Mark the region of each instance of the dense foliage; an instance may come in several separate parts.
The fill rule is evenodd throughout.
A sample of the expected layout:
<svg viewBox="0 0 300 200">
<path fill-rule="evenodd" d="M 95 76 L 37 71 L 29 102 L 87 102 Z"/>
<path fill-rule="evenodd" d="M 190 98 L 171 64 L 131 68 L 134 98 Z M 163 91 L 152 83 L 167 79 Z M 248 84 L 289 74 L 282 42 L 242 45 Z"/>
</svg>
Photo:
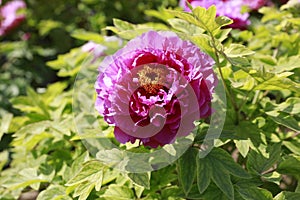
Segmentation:
<svg viewBox="0 0 300 200">
<path fill-rule="evenodd" d="M 2 104 L 0 127 L 0 199 L 23 199 L 27 196 L 37 196 L 37 200 L 70 199 L 129 199 L 193 199 L 290 200 L 300 199 L 300 114 L 300 4 L 293 0 L 279 8 L 275 6 L 262 8 L 252 16 L 250 25 L 247 30 L 233 30 L 227 27 L 232 21 L 226 17 L 216 17 L 216 10 L 214 6 L 207 9 L 199 7 L 194 8 L 190 14 L 176 7 L 178 1 L 113 1 L 75 0 L 43 2 L 36 0 L 27 0 L 26 21 L 19 27 L 1 38 L 0 50 L 1 54 L 0 95 Z M 223 104 L 221 112 L 226 113 L 225 123 L 219 134 L 209 129 L 210 119 L 197 121 L 197 128 L 194 132 L 195 137 L 188 149 L 176 162 L 155 171 L 153 166 L 143 166 L 143 162 L 132 164 L 147 168 L 150 172 L 133 173 L 125 167 L 130 167 L 130 157 L 122 157 L 119 152 L 101 142 L 94 148 L 86 148 L 88 142 L 101 140 L 104 136 L 121 148 L 134 152 L 152 152 L 156 149 L 120 144 L 113 138 L 113 127 L 107 126 L 102 117 L 93 118 L 89 115 L 82 118 L 80 110 L 89 110 L 94 101 L 87 90 L 93 88 L 97 66 L 104 56 L 93 60 L 90 53 L 80 47 L 90 40 L 105 47 L 102 55 L 112 54 L 128 41 L 150 30 L 170 30 L 177 33 L 182 39 L 191 41 L 215 60 L 214 68 L 227 95 L 227 101 L 223 98 L 215 98 Z M 97 121 L 101 126 L 79 134 L 78 122 L 83 121 L 92 126 Z M 105 35 L 117 35 L 123 42 L 106 39 Z M 165 148 L 166 153 L 176 154 L 176 149 Z M 97 154 L 94 149 L 108 149 Z M 23 34 L 30 34 L 30 38 L 24 38 Z M 107 160 L 111 165 L 104 165 Z"/>
</svg>

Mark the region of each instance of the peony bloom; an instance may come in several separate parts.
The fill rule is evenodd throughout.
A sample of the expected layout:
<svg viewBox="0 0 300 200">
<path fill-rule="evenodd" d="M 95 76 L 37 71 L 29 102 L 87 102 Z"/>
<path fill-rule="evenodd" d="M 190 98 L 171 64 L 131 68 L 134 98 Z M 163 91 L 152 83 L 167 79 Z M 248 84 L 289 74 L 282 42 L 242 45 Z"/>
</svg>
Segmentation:
<svg viewBox="0 0 300 200">
<path fill-rule="evenodd" d="M 270 0 L 245 0 L 242 2 L 252 10 L 257 10 L 262 7 L 268 5 L 272 3 Z"/>
<path fill-rule="evenodd" d="M 244 29 L 245 28 L 250 24 L 249 17 L 249 13 L 242 13 L 242 10 L 243 6 L 247 6 L 251 10 L 256 10 L 270 3 L 270 0 L 188 0 L 188 1 L 192 6 L 193 7 L 200 6 L 205 8 L 209 8 L 210 6 L 215 5 L 217 9 L 217 16 L 226 16 L 232 19 L 233 20 L 233 24 L 229 25 L 229 27 L 234 28 Z M 185 11 L 190 11 L 188 7 L 185 2 L 187 1 L 185 0 L 181 0 L 179 4 L 182 8 L 183 7 Z"/>
<path fill-rule="evenodd" d="M 25 19 L 25 15 L 23 14 L 18 14 L 19 9 L 21 9 L 26 8 L 26 4 L 23 1 L 19 0 L 14 0 L 16 1 L 11 1 L 6 4 L 2 7 L 0 9 L 0 36 L 2 36 L 6 34 L 11 30 L 17 26 Z"/>
<path fill-rule="evenodd" d="M 100 57 L 107 55 L 105 53 L 105 52 L 107 49 L 107 47 L 101 44 L 98 44 L 92 41 L 89 41 L 81 47 L 81 50 L 84 52 L 89 52 L 93 53 L 94 61 Z M 119 46 L 123 45 L 122 44 L 122 40 L 120 38 L 113 36 L 107 36 L 105 37 L 104 38 L 104 42 L 113 43 L 115 42 Z"/>
<path fill-rule="evenodd" d="M 137 140 L 144 145 L 155 148 L 167 144 L 173 143 L 177 137 L 188 135 L 194 128 L 194 121 L 200 118 L 208 117 L 212 111 L 210 105 L 214 88 L 218 82 L 212 69 L 214 62 L 211 57 L 200 51 L 198 47 L 187 41 L 183 41 L 175 34 L 171 32 L 160 32 L 150 31 L 128 42 L 126 46 L 121 49 L 111 56 L 106 57 L 101 64 L 99 68 L 99 74 L 95 86 L 97 95 L 95 107 L 107 123 L 115 126 L 114 133 L 117 140 L 122 143 L 130 142 L 133 143 Z"/>
<path fill-rule="evenodd" d="M 81 50 L 84 52 L 89 52 L 93 53 L 94 59 L 96 59 L 100 57 L 105 55 L 104 51 L 107 50 L 107 47 L 103 45 L 95 43 L 96 42 L 90 41 L 88 42 L 81 47 Z"/>
<path fill-rule="evenodd" d="M 215 5 L 217 10 L 217 16 L 226 16 L 232 19 L 233 20 L 233 24 L 229 25 L 229 27 L 234 28 L 244 29 L 250 24 L 249 17 L 249 13 L 242 13 L 242 6 L 245 5 L 242 0 L 189 0 L 190 3 L 192 7 L 200 6 L 205 8 L 209 8 L 210 6 Z M 186 11 L 190 11 L 186 4 L 185 5 L 186 0 L 181 0 L 180 4 Z"/>
</svg>

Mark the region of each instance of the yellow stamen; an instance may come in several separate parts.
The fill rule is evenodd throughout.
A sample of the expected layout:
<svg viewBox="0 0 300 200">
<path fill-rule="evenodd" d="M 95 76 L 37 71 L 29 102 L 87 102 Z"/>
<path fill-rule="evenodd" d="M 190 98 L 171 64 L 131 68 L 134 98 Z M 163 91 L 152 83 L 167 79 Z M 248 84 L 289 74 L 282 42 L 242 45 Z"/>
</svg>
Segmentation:
<svg viewBox="0 0 300 200">
<path fill-rule="evenodd" d="M 146 65 L 137 73 L 139 77 L 139 82 L 142 88 L 144 88 L 147 93 L 152 94 L 156 94 L 159 90 L 163 88 L 166 80 L 167 70 L 166 71 L 165 67 L 155 66 L 149 67 L 151 66 Z"/>
</svg>

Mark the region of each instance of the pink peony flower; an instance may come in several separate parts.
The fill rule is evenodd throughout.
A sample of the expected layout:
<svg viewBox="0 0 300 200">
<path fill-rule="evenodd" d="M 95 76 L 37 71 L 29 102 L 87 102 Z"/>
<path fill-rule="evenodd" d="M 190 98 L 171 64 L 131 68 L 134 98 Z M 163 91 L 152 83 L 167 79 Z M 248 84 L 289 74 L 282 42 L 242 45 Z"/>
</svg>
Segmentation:
<svg viewBox="0 0 300 200">
<path fill-rule="evenodd" d="M 104 51 L 107 50 L 107 47 L 103 45 L 95 43 L 96 42 L 90 41 L 88 42 L 81 47 L 82 51 L 87 52 L 92 52 L 95 59 L 96 59 L 100 57 L 105 55 Z"/>
<path fill-rule="evenodd" d="M 256 10 L 265 5 L 269 4 L 271 0 L 188 0 L 188 1 L 192 6 L 193 7 L 200 6 L 205 8 L 209 8 L 210 6 L 215 5 L 217 9 L 217 16 L 226 16 L 232 19 L 234 23 L 228 26 L 232 28 L 244 29 L 250 24 L 249 17 L 249 13 L 242 13 L 242 8 L 243 6 L 247 6 L 252 10 Z M 186 4 L 186 0 L 181 0 L 179 3 L 180 6 L 184 8 L 185 11 L 190 11 L 187 5 Z"/>
<path fill-rule="evenodd" d="M 188 135 L 194 128 L 194 121 L 208 116 L 212 113 L 210 105 L 213 91 L 217 81 L 212 69 L 214 62 L 211 57 L 200 51 L 198 47 L 187 41 L 183 41 L 175 34 L 171 32 L 158 32 L 150 31 L 128 42 L 126 46 L 121 49 L 111 56 L 106 57 L 101 64 L 99 68 L 99 74 L 95 86 L 97 96 L 95 104 L 96 109 L 104 118 L 107 123 L 115 126 L 114 133 L 117 140 L 122 143 L 140 141 L 143 145 L 155 148 L 167 144 L 173 143 L 177 137 Z"/>
<path fill-rule="evenodd" d="M 21 9 L 26 8 L 26 4 L 23 1 L 19 0 L 16 0 L 6 3 L 4 6 L 0 8 L 0 36 L 2 36 L 6 34 L 11 30 L 16 27 L 25 19 L 25 15 L 23 14 L 18 14 L 19 9 Z"/>
<path fill-rule="evenodd" d="M 94 60 L 98 59 L 98 58 L 106 55 L 105 52 L 107 49 L 107 47 L 101 44 L 98 44 L 92 41 L 89 41 L 81 47 L 81 50 L 84 52 L 89 52 L 93 53 Z M 120 46 L 122 45 L 122 41 L 121 39 L 114 36 L 106 36 L 104 39 L 105 42 L 116 42 Z"/>
</svg>

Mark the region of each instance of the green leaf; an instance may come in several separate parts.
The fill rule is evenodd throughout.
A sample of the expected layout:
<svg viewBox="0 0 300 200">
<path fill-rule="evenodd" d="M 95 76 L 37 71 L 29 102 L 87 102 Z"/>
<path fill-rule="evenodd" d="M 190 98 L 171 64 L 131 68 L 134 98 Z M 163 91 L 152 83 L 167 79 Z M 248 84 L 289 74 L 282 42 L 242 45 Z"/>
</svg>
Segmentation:
<svg viewBox="0 0 300 200">
<path fill-rule="evenodd" d="M 188 36 L 189 39 L 203 51 L 209 55 L 216 60 L 215 50 L 214 49 L 211 45 L 211 40 L 209 36 L 204 34 L 199 34 L 192 36 Z"/>
<path fill-rule="evenodd" d="M 133 191 L 129 188 L 125 186 L 115 185 L 117 184 L 112 184 L 108 186 L 108 188 L 102 196 L 103 197 L 107 200 L 130 200 L 134 199 L 134 195 Z"/>
<path fill-rule="evenodd" d="M 229 25 L 233 23 L 233 20 L 225 16 L 221 16 L 217 17 L 215 21 L 216 21 L 217 24 L 221 27 Z"/>
<path fill-rule="evenodd" d="M 192 11 L 194 15 L 198 21 L 201 25 L 203 29 L 209 31 L 207 32 L 212 32 L 221 27 L 220 26 L 215 20 L 216 14 L 216 7 L 213 5 L 206 10 L 205 8 L 199 6 L 195 7 Z M 220 19 L 217 21 L 220 22 Z"/>
<path fill-rule="evenodd" d="M 44 132 L 49 127 L 51 123 L 50 121 L 46 120 L 47 121 L 43 121 L 29 124 L 25 126 L 24 126 L 15 133 L 14 136 L 16 137 L 14 141 L 11 143 L 15 146 L 20 146 L 27 142 L 26 146 L 28 149 L 29 151 L 32 147 L 32 145 L 36 144 L 42 139 L 51 137 L 50 135 Z M 31 136 L 31 137 L 29 136 L 30 134 Z"/>
<path fill-rule="evenodd" d="M 46 119 L 50 119 L 50 115 L 49 110 L 45 103 L 41 98 L 41 96 L 36 93 L 32 88 L 28 87 L 27 88 L 27 96 L 22 96 L 11 99 L 11 103 L 13 104 L 15 108 L 19 109 L 24 112 L 35 112 L 41 114 Z"/>
<path fill-rule="evenodd" d="M 102 36 L 97 33 L 87 31 L 83 30 L 78 30 L 78 29 L 74 31 L 71 34 L 71 36 L 77 39 L 87 41 L 93 41 L 97 43 L 102 43 L 104 40 L 103 36 Z"/>
<path fill-rule="evenodd" d="M 267 103 L 266 107 L 267 114 L 275 117 L 281 113 L 279 112 L 287 113 L 291 115 L 295 115 L 300 113 L 300 98 L 294 97 L 290 97 L 292 98 L 285 99 L 287 100 L 279 104 L 269 103 Z"/>
<path fill-rule="evenodd" d="M 233 139 L 246 140 L 250 139 L 251 148 L 256 149 L 263 145 L 266 145 L 265 136 L 266 135 L 262 134 L 260 129 L 254 124 L 248 121 L 241 121 L 238 126 L 233 127 L 235 130 L 236 138 Z"/>
<path fill-rule="evenodd" d="M 50 185 L 47 189 L 39 193 L 37 200 L 71 200 L 73 199 L 66 194 L 66 190 L 63 186 L 57 185 Z"/>
<path fill-rule="evenodd" d="M 168 187 L 167 187 L 162 190 L 161 197 L 162 199 L 175 200 L 182 200 L 184 199 L 179 197 L 181 192 L 180 188 L 177 186 L 170 186 Z"/>
<path fill-rule="evenodd" d="M 255 199 L 264 200 L 273 200 L 272 193 L 267 190 L 255 187 L 240 187 L 238 184 L 237 187 L 236 187 L 239 194 L 246 200 L 257 200 Z"/>
<path fill-rule="evenodd" d="M 28 185 L 29 186 L 34 189 L 37 190 L 39 189 L 40 183 L 47 182 L 51 181 L 50 180 L 45 178 L 41 175 L 37 175 L 37 170 L 33 168 L 25 168 L 21 170 L 16 174 L 15 172 L 11 177 L 3 182 L 2 185 L 2 186 L 7 188 L 11 190 L 25 189 Z"/>
<path fill-rule="evenodd" d="M 80 69 L 82 62 L 87 58 L 87 54 L 83 53 L 81 49 L 79 48 L 73 48 L 75 49 L 71 49 L 70 52 L 67 53 L 62 55 L 59 55 L 57 59 L 52 61 L 48 61 L 46 64 L 50 67 L 56 70 L 60 70 L 59 71 L 57 75 L 61 77 L 65 77 L 72 76 L 70 77 L 77 75 L 77 74 Z"/>
<path fill-rule="evenodd" d="M 179 158 L 178 162 L 179 178 L 179 179 L 185 193 L 187 195 L 192 187 L 193 182 L 195 178 L 197 168 L 196 163 L 196 158 L 197 152 L 195 149 L 191 148 L 190 148 Z"/>
<path fill-rule="evenodd" d="M 228 198 L 216 185 L 212 184 L 208 187 L 208 189 L 202 194 L 204 195 L 198 198 L 194 198 L 196 199 L 215 200 L 215 199 L 220 200 L 230 200 L 232 199 L 228 199 Z"/>
<path fill-rule="evenodd" d="M 207 156 L 201 159 L 198 158 L 197 163 L 197 180 L 198 188 L 200 193 L 204 193 L 206 195 L 204 191 L 208 188 L 211 178 L 217 186 L 229 199 L 233 199 L 234 193 L 233 185 L 230 178 L 230 173 L 238 177 L 247 178 L 251 178 L 248 174 L 239 164 L 235 163 L 233 159 L 225 150 L 218 148 L 214 148 Z"/>
<path fill-rule="evenodd" d="M 172 18 L 168 20 L 168 22 L 174 29 L 187 34 L 192 35 L 196 33 L 198 34 L 204 32 L 204 30 L 192 24 L 191 24 L 184 20 L 176 18 Z"/>
<path fill-rule="evenodd" d="M 74 192 L 73 197 L 78 197 L 79 195 L 79 199 L 77 200 L 86 200 L 95 186 L 95 183 L 92 183 L 88 181 L 83 181 L 85 182 L 82 182 L 78 185 L 76 187 Z"/>
<path fill-rule="evenodd" d="M 300 57 L 298 54 L 297 56 L 293 56 L 286 58 L 283 57 L 279 58 L 278 65 L 273 68 L 275 69 L 271 72 L 277 73 L 281 73 L 286 71 L 290 71 L 295 69 L 300 68 Z"/>
<path fill-rule="evenodd" d="M 275 144 L 267 147 L 267 157 L 264 156 L 261 152 L 257 152 L 253 150 L 248 154 L 247 166 L 248 170 L 252 171 L 256 173 L 261 174 L 272 167 L 280 158 L 281 150 L 281 143 L 277 143 Z"/>
<path fill-rule="evenodd" d="M 85 163 L 78 173 L 66 183 L 66 186 L 70 186 L 78 184 L 84 182 L 88 180 L 94 180 L 94 176 L 99 173 L 102 173 L 103 167 L 102 163 L 96 160 L 92 160 Z"/>
<path fill-rule="evenodd" d="M 151 191 L 154 191 L 159 190 L 165 187 L 170 183 L 176 180 L 178 180 L 178 177 L 175 173 L 174 175 L 175 165 L 171 165 L 171 166 L 166 167 L 156 171 L 151 172 L 151 180 L 150 178 Z"/>
<path fill-rule="evenodd" d="M 63 23 L 59 21 L 49 20 L 41 20 L 39 24 L 38 25 L 39 29 L 39 33 L 41 36 L 45 36 L 45 35 L 49 34 L 50 31 L 54 29 L 63 27 L 64 25 Z"/>
<path fill-rule="evenodd" d="M 234 144 L 235 143 L 237 148 L 241 155 L 245 158 L 247 155 L 250 149 L 251 143 L 252 142 L 248 139 L 249 140 L 234 140 Z"/>
<path fill-rule="evenodd" d="M 128 164 L 129 160 L 129 157 L 128 156 L 124 154 L 124 152 L 119 150 L 119 149 L 114 148 L 110 150 L 101 150 L 96 154 L 96 158 L 102 162 L 106 165 L 110 167 L 116 167 L 116 168 L 121 170 L 125 170 L 125 168 Z"/>
<path fill-rule="evenodd" d="M 150 189 L 150 177 L 149 173 L 129 173 L 128 176 L 134 183 L 138 185 L 147 188 L 145 189 Z"/>
<path fill-rule="evenodd" d="M 249 49 L 243 45 L 239 44 L 229 44 L 231 45 L 227 48 L 226 48 L 224 52 L 228 57 L 233 58 L 246 56 L 253 55 L 255 52 Z"/>
<path fill-rule="evenodd" d="M 0 122 L 1 122 L 0 131 L 0 142 L 1 140 L 1 139 L 3 135 L 3 134 L 8 132 L 11 121 L 13 117 L 14 116 L 10 113 L 6 113 L 2 118 Z"/>
<path fill-rule="evenodd" d="M 166 10 L 168 13 L 186 21 L 199 27 L 211 33 L 217 29 L 221 28 L 220 27 L 220 25 L 215 21 L 216 11 L 216 7 L 214 6 L 212 6 L 206 10 L 205 8 L 197 6 L 197 7 L 192 10 L 192 14 L 190 13 L 180 11 L 172 10 Z"/>
<path fill-rule="evenodd" d="M 281 90 L 286 89 L 290 90 L 299 94 L 300 92 L 300 84 L 295 82 L 288 78 L 285 78 L 293 73 L 285 72 L 281 74 L 272 75 L 274 76 L 272 78 L 263 81 L 254 88 L 254 90 Z"/>
<path fill-rule="evenodd" d="M 250 176 L 240 165 L 235 162 L 234 161 L 232 157 L 224 150 L 219 148 L 215 148 L 209 155 L 210 160 L 212 163 L 213 166 L 215 162 L 216 163 L 219 163 L 219 165 L 231 174 L 238 177 L 245 178 L 250 178 Z"/>
<path fill-rule="evenodd" d="M 282 174 L 297 175 L 299 179 L 300 177 L 300 156 L 289 156 L 286 158 L 281 162 L 279 164 L 277 168 L 277 171 Z"/>
<path fill-rule="evenodd" d="M 79 196 L 79 200 L 83 200 L 87 199 L 94 187 L 96 191 L 100 191 L 102 185 L 103 177 L 103 164 L 96 160 L 92 160 L 90 161 L 86 162 L 77 174 L 70 180 L 64 185 L 69 186 L 71 186 L 68 188 L 75 188 L 74 192 L 73 197 L 75 197 Z"/>
<path fill-rule="evenodd" d="M 289 149 L 289 150 L 295 154 L 299 155 L 300 157 L 300 144 L 299 140 L 297 141 L 298 140 L 294 140 L 292 141 L 283 141 L 283 143 L 281 143 Z"/>
<path fill-rule="evenodd" d="M 299 122 L 293 117 L 291 115 L 281 112 L 276 113 L 272 112 L 266 112 L 266 114 L 268 114 L 271 119 L 277 123 L 297 132 L 299 132 L 300 130 Z"/>
<path fill-rule="evenodd" d="M 197 159 L 197 183 L 199 191 L 202 194 L 207 188 L 209 186 L 212 175 L 212 169 L 210 165 L 209 166 L 209 162 L 204 162 L 207 160 Z"/>
<path fill-rule="evenodd" d="M 52 102 L 53 100 L 62 93 L 63 93 L 63 92 L 68 86 L 69 85 L 65 82 L 58 82 L 54 83 L 48 86 L 46 92 L 42 94 L 42 100 L 47 104 L 53 103 Z"/>
<path fill-rule="evenodd" d="M 48 118 L 50 118 L 50 115 L 47 107 L 43 101 L 42 102 L 41 98 L 32 88 L 28 87 L 27 89 L 27 93 L 28 97 L 29 97 L 36 107 L 40 108 L 40 109 L 44 115 Z"/>
<path fill-rule="evenodd" d="M 0 170 L 1 172 L 4 166 L 5 166 L 9 159 L 9 152 L 5 150 L 5 151 L 0 152 Z"/>
<path fill-rule="evenodd" d="M 135 27 L 136 26 L 128 22 L 118 19 L 114 18 L 113 21 L 114 26 L 120 31 L 122 31 L 133 30 Z"/>
<path fill-rule="evenodd" d="M 300 198 L 300 193 L 290 192 L 287 191 L 283 191 L 281 192 L 277 195 L 275 196 L 274 200 L 299 200 Z"/>
<path fill-rule="evenodd" d="M 227 57 L 228 60 L 232 65 L 237 66 L 250 66 L 250 64 L 249 60 L 245 57 Z"/>
<path fill-rule="evenodd" d="M 254 78 L 248 73 L 243 70 L 239 70 L 235 72 L 234 71 L 233 77 L 234 75 L 234 80 L 232 80 L 232 86 L 236 88 L 238 88 L 244 90 L 251 91 L 254 87 L 256 84 L 256 82 Z"/>
<path fill-rule="evenodd" d="M 214 182 L 226 196 L 230 199 L 234 199 L 234 191 L 232 183 L 230 177 L 229 173 L 222 167 L 225 167 L 219 164 L 221 163 L 215 162 L 212 160 L 210 160 L 212 166 L 214 166 L 214 169 L 212 175 L 212 179 Z"/>
</svg>

